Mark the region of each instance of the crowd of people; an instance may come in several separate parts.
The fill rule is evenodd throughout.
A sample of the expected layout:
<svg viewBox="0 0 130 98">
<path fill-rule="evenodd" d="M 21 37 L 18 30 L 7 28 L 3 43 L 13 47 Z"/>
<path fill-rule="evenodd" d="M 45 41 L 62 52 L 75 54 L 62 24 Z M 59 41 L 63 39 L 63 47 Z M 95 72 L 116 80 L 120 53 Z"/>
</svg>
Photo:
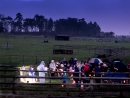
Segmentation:
<svg viewBox="0 0 130 98">
<path fill-rule="evenodd" d="M 50 66 L 46 66 L 44 61 L 41 61 L 40 65 L 37 68 L 38 71 L 45 71 L 50 70 L 51 74 L 51 77 L 57 76 L 62 78 L 63 85 L 65 82 L 66 84 L 66 72 L 69 72 L 69 77 L 73 77 L 72 80 L 73 80 L 72 84 L 76 83 L 77 85 L 80 80 L 78 77 L 90 77 L 88 76 L 93 75 L 89 73 L 93 73 L 94 72 L 98 74 L 94 74 L 96 76 L 94 77 L 99 77 L 102 75 L 97 73 L 100 72 L 127 72 L 128 70 L 128 66 L 125 64 L 120 60 L 116 60 L 110 61 L 106 59 L 98 58 L 96 59 L 101 59 L 102 61 L 102 63 L 92 63 L 88 62 L 93 58 L 90 58 L 86 61 L 81 61 L 76 58 L 71 58 L 71 59 L 67 61 L 66 58 L 62 58 L 64 59 L 58 61 L 52 60 L 51 61 L 49 65 Z M 29 71 L 30 77 L 32 74 L 32 76 L 34 75 L 32 67 L 30 67 Z M 43 76 L 45 76 L 45 72 L 39 72 L 39 76 L 45 77 Z M 40 83 L 45 83 L 45 78 L 40 78 Z M 83 82 L 89 82 L 89 80 L 85 79 L 83 79 Z M 101 82 L 97 80 L 96 82 Z M 79 73 L 80 72 L 82 73 Z"/>
</svg>

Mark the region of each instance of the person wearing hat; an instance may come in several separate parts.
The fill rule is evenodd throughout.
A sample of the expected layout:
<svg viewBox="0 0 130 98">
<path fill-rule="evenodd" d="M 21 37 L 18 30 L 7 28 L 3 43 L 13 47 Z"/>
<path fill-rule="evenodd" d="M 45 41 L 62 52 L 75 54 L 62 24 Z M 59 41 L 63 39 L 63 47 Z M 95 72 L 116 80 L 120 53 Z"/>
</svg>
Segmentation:
<svg viewBox="0 0 130 98">
<path fill-rule="evenodd" d="M 51 60 L 51 64 L 50 62 L 49 67 L 51 72 L 51 76 L 55 76 L 56 66 L 55 61 L 53 60 Z"/>
</svg>

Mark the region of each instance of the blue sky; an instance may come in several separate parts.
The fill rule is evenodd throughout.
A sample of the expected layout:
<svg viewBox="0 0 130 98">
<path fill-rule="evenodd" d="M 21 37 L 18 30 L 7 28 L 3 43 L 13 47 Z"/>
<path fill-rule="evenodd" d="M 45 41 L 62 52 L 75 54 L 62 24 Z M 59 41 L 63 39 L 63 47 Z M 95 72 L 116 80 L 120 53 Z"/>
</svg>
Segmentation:
<svg viewBox="0 0 130 98">
<path fill-rule="evenodd" d="M 101 28 L 102 31 L 107 32 L 113 31 L 117 35 L 129 35 L 130 33 L 130 5 L 130 0 L 0 0 L 0 14 L 4 14 L 6 16 L 10 16 L 14 18 L 16 15 L 16 13 L 20 12 L 23 16 L 25 18 L 30 18 L 34 17 L 35 14 L 37 14 L 45 16 L 46 18 L 50 18 L 50 17 L 54 19 L 65 18 L 69 17 L 78 18 L 85 18 L 85 19 L 87 23 L 91 21 L 93 22 L 97 22 Z"/>
</svg>

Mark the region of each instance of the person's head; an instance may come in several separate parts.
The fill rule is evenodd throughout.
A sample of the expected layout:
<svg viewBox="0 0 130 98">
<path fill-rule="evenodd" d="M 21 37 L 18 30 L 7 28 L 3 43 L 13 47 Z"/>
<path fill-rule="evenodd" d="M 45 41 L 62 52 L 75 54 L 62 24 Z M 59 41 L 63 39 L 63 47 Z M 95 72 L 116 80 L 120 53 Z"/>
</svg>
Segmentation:
<svg viewBox="0 0 130 98">
<path fill-rule="evenodd" d="M 34 69 L 32 65 L 31 64 L 30 69 L 34 70 L 32 69 Z"/>
<path fill-rule="evenodd" d="M 103 66 L 103 63 L 99 63 L 98 65 Z"/>
<path fill-rule="evenodd" d="M 43 61 L 41 61 L 40 65 L 41 65 L 45 66 L 45 62 Z"/>
<path fill-rule="evenodd" d="M 55 63 L 54 60 L 51 60 L 51 63 Z"/>
<path fill-rule="evenodd" d="M 74 67 L 70 66 L 70 70 L 74 69 L 72 68 Z"/>
<path fill-rule="evenodd" d="M 66 58 L 63 58 L 64 61 L 66 61 Z"/>
<path fill-rule="evenodd" d="M 56 62 L 57 65 L 59 65 L 59 62 Z"/>
<path fill-rule="evenodd" d="M 87 60 L 86 62 L 85 60 L 84 64 L 88 64 Z"/>
<path fill-rule="evenodd" d="M 105 63 L 104 62 L 102 66 L 106 68 L 107 67 L 109 66 Z"/>
<path fill-rule="evenodd" d="M 76 66 L 79 67 L 80 67 L 80 62 L 78 61 L 76 61 Z"/>
<path fill-rule="evenodd" d="M 76 63 L 77 64 L 81 63 L 77 60 Z"/>
<path fill-rule="evenodd" d="M 79 59 L 75 58 L 74 57 L 74 61 L 77 61 Z"/>
<path fill-rule="evenodd" d="M 63 64 L 60 65 L 62 69 L 64 66 Z"/>
<path fill-rule="evenodd" d="M 70 66 L 69 62 L 67 65 L 68 66 Z"/>
<path fill-rule="evenodd" d="M 75 59 L 72 58 L 69 60 L 73 61 Z"/>
</svg>

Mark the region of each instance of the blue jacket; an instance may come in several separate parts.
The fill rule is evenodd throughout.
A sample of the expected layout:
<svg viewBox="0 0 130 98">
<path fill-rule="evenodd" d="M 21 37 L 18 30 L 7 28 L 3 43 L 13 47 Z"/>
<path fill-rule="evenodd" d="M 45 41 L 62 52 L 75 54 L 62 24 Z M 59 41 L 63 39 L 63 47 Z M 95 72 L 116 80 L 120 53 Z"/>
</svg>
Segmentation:
<svg viewBox="0 0 130 98">
<path fill-rule="evenodd" d="M 66 73 L 63 73 L 62 78 L 62 82 L 66 82 L 67 78 Z"/>
</svg>

